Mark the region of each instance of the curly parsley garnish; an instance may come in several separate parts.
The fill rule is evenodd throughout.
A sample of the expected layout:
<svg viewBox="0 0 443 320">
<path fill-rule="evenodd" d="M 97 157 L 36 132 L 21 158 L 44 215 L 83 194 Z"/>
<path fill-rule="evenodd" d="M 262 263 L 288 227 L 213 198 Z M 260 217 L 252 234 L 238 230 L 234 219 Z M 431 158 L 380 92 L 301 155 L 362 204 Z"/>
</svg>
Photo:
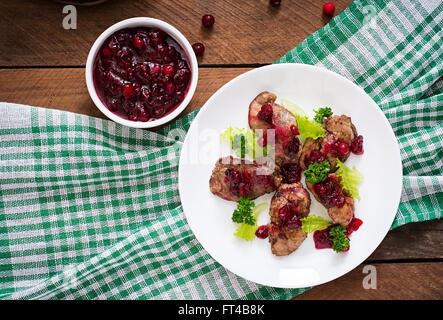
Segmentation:
<svg viewBox="0 0 443 320">
<path fill-rule="evenodd" d="M 324 108 L 319 108 L 318 110 L 314 110 L 315 114 L 316 113 L 314 117 L 314 121 L 321 124 L 323 123 L 323 118 L 331 116 L 333 113 L 331 108 L 327 107 L 322 107 Z"/>
<path fill-rule="evenodd" d="M 256 222 L 256 220 L 252 213 L 252 208 L 255 207 L 255 203 L 247 197 L 245 196 L 241 196 L 238 204 L 237 209 L 234 210 L 232 217 L 232 221 L 238 223 L 243 223 L 251 225 L 254 225 Z"/>
<path fill-rule="evenodd" d="M 333 250 L 337 252 L 341 252 L 347 250 L 349 246 L 349 240 L 346 236 L 346 228 L 340 225 L 331 228 L 329 233 L 332 238 L 333 244 Z"/>
<path fill-rule="evenodd" d="M 330 170 L 330 166 L 329 162 L 325 160 L 326 161 L 324 161 L 320 163 L 311 163 L 308 168 L 308 169 L 304 171 L 304 176 L 305 174 L 306 179 L 309 183 L 313 184 L 324 181 L 327 177 Z"/>
</svg>

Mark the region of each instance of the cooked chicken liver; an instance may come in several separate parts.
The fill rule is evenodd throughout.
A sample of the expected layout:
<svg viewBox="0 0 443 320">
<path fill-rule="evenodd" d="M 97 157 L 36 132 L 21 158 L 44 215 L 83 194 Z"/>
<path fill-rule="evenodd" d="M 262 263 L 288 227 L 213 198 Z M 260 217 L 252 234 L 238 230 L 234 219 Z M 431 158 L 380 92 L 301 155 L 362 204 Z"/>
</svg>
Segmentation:
<svg viewBox="0 0 443 320">
<path fill-rule="evenodd" d="M 238 202 L 241 196 L 245 196 L 254 199 L 266 193 L 272 192 L 280 186 L 282 178 L 278 167 L 273 168 L 256 163 L 258 162 L 247 163 L 246 160 L 227 156 L 219 159 L 214 167 L 209 183 L 210 189 L 213 194 L 224 199 Z"/>
<path fill-rule="evenodd" d="M 308 192 L 303 187 L 301 183 L 295 183 L 293 184 L 282 184 L 274 195 L 271 202 L 270 211 L 271 222 L 268 226 L 269 238 L 271 245 L 271 250 L 274 255 L 281 256 L 288 255 L 297 249 L 308 235 L 301 229 L 301 223 L 300 219 L 306 217 L 309 213 L 311 200 Z"/>
</svg>

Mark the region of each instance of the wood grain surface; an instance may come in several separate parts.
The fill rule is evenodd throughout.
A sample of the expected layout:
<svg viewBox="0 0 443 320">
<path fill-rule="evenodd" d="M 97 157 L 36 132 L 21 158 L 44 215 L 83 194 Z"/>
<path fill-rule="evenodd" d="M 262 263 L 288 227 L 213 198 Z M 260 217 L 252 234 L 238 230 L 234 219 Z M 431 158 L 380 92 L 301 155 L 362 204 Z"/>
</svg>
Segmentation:
<svg viewBox="0 0 443 320">
<path fill-rule="evenodd" d="M 123 19 L 138 16 L 149 16 L 162 19 L 176 26 L 191 42 L 203 42 L 206 46 L 206 53 L 198 59 L 200 65 L 198 86 L 195 95 L 183 114 L 199 109 L 215 91 L 230 80 L 256 66 L 271 63 L 300 43 L 309 35 L 325 25 L 329 20 L 322 12 L 323 0 L 283 0 L 280 8 L 271 7 L 268 0 L 232 1 L 227 0 L 189 1 L 171 0 L 110 0 L 103 4 L 90 7 L 78 7 L 78 30 L 63 30 L 62 25 L 62 4 L 47 0 L 34 1 L 30 0 L 10 1 L 0 0 L 0 9 L 2 16 L 0 23 L 0 100 L 69 111 L 101 118 L 105 118 L 92 102 L 87 91 L 84 78 L 84 66 L 89 49 L 96 38 L 105 28 Z M 317 287 L 295 298 L 300 299 L 443 299 L 443 249 L 443 221 L 430 221 L 421 223 L 412 223 L 389 232 L 383 242 L 363 264 L 346 275 L 329 283 Z M 365 276 L 362 272 L 364 265 L 374 265 L 377 271 L 377 289 L 363 289 L 362 282 Z M 217 21 L 212 30 L 201 28 L 201 16 L 205 13 L 212 13 Z M 335 0 L 336 15 L 345 9 L 352 0 Z"/>
<path fill-rule="evenodd" d="M 376 269 L 376 289 L 365 289 L 363 286 L 364 277 L 368 276 L 368 273 L 363 273 L 363 269 L 367 264 L 363 264 L 347 274 L 335 280 L 312 289 L 294 298 L 294 300 L 309 300 L 313 299 L 326 300 L 337 300 L 341 299 L 350 300 L 355 300 L 359 299 L 372 300 L 390 299 L 439 300 L 443 299 L 443 295 L 441 275 L 443 274 L 443 262 L 436 263 L 401 263 L 371 264 Z"/>
<path fill-rule="evenodd" d="M 88 7 L 77 7 L 77 30 L 65 30 L 62 25 L 64 4 L 54 2 L 50 0 L 30 0 L 10 1 L 0 0 L 0 11 L 2 15 L 0 22 L 0 66 L 78 66 L 85 65 L 88 52 L 95 39 L 109 26 L 121 20 L 133 17 L 144 16 L 162 19 L 179 29 L 191 43 L 202 42 L 206 45 L 205 55 L 200 59 L 200 64 L 258 64 L 271 63 L 303 41 L 306 37 L 325 25 L 331 19 L 322 14 L 323 1 L 301 0 L 283 0 L 279 9 L 270 5 L 268 0 L 250 0 L 246 1 L 216 0 L 199 1 L 193 0 L 166 0 L 162 1 L 150 0 L 110 0 L 100 5 Z M 216 20 L 211 31 L 202 27 L 201 18 L 205 13 L 212 13 Z M 337 14 L 347 7 L 352 0 L 334 0 Z"/>
</svg>

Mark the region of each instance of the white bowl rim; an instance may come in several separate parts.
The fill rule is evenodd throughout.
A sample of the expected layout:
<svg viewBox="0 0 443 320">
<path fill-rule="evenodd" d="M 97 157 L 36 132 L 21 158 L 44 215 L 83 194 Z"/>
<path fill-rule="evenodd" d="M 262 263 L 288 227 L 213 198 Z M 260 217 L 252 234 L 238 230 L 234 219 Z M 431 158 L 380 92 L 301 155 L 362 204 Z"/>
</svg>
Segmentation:
<svg viewBox="0 0 443 320">
<path fill-rule="evenodd" d="M 168 122 L 174 119 L 184 110 L 191 100 L 196 90 L 198 79 L 198 64 L 196 56 L 189 42 L 180 31 L 171 25 L 161 20 L 148 17 L 134 17 L 119 22 L 106 29 L 96 40 L 90 50 L 87 60 L 85 72 L 87 88 L 90 96 L 94 103 L 102 113 L 110 119 L 118 123 L 129 127 L 138 128 L 150 128 L 159 126 Z M 138 122 L 125 119 L 114 113 L 107 108 L 99 97 L 96 91 L 93 78 L 93 70 L 95 58 L 104 41 L 115 32 L 119 30 L 133 27 L 155 27 L 164 31 L 176 41 L 183 49 L 187 55 L 188 61 L 190 63 L 191 75 L 191 81 L 187 92 L 184 99 L 179 106 L 175 108 L 172 112 L 163 117 L 156 120 L 145 122 Z"/>
</svg>

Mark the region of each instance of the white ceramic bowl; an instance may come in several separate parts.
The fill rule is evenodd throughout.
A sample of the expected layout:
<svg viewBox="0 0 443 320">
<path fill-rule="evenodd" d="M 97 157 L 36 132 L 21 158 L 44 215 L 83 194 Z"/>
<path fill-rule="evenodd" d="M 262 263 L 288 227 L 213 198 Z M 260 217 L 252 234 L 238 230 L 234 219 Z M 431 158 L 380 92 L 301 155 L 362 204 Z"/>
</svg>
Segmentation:
<svg viewBox="0 0 443 320">
<path fill-rule="evenodd" d="M 86 82 L 89 93 L 93 101 L 100 111 L 113 121 L 129 127 L 140 128 L 149 128 L 158 126 L 166 123 L 172 120 L 180 114 L 186 107 L 192 98 L 196 88 L 198 80 L 198 63 L 194 52 L 188 40 L 176 28 L 165 22 L 157 19 L 144 17 L 137 17 L 121 21 L 111 26 L 102 33 L 93 44 L 88 56 L 86 66 Z M 94 63 L 97 54 L 105 40 L 118 30 L 129 28 L 135 28 L 138 27 L 153 27 L 164 31 L 178 43 L 186 53 L 191 72 L 191 76 L 189 88 L 183 101 L 173 111 L 161 118 L 152 121 L 142 122 L 131 121 L 123 118 L 109 110 L 104 104 L 97 94 L 93 79 Z"/>
</svg>

